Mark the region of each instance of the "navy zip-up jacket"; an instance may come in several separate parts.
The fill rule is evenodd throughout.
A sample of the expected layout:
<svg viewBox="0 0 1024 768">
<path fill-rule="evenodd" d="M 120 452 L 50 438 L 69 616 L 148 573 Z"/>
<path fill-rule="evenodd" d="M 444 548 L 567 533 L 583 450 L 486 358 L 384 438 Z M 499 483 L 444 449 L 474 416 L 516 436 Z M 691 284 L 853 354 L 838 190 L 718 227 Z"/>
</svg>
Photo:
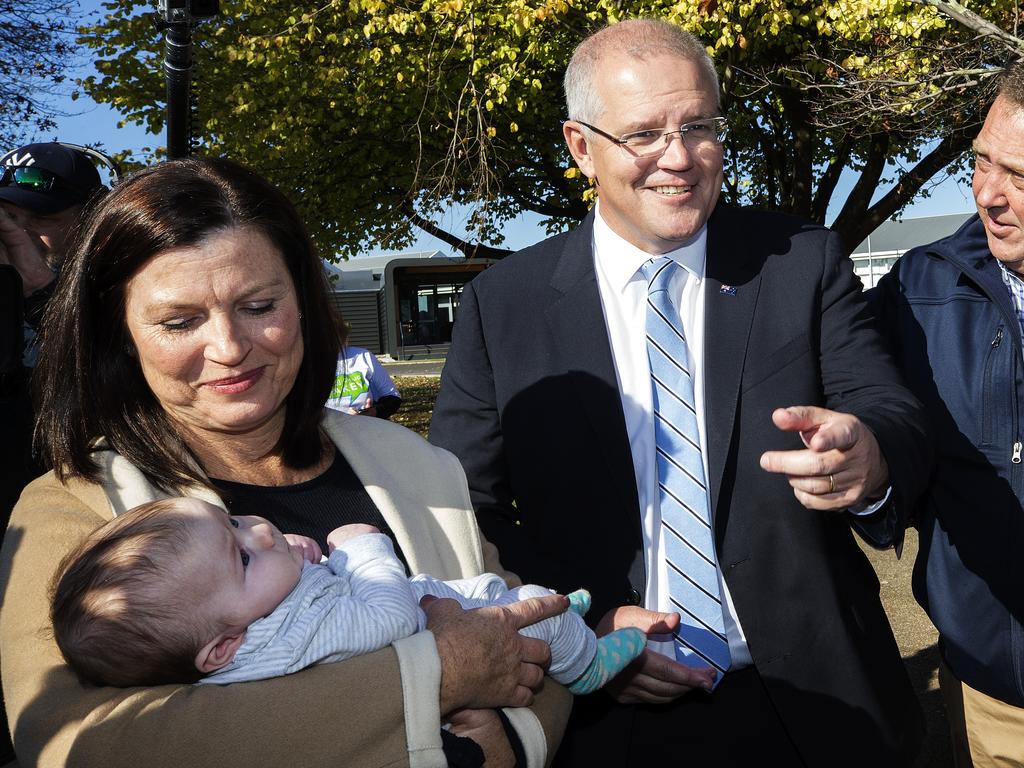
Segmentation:
<svg viewBox="0 0 1024 768">
<path fill-rule="evenodd" d="M 942 656 L 955 675 L 975 689 L 1016 706 L 1024 706 L 1024 509 L 1024 469 L 1021 465 L 1024 403 L 1024 360 L 1019 322 L 996 260 L 989 251 L 983 222 L 976 215 L 949 237 L 907 252 L 871 293 L 882 332 L 888 338 L 908 384 L 924 405 L 930 418 L 935 445 L 935 462 L 927 491 L 914 510 L 920 535 L 920 549 L 913 576 L 914 593 L 939 631 Z"/>
</svg>

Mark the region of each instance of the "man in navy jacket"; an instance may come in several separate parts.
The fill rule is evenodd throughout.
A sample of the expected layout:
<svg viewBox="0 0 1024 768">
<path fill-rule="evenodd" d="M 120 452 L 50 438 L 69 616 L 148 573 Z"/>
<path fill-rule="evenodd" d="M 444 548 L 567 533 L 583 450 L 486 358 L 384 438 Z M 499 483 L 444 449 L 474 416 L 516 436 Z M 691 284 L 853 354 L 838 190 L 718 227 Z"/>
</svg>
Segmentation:
<svg viewBox="0 0 1024 768">
<path fill-rule="evenodd" d="M 939 631 L 942 660 L 940 679 L 951 725 L 957 765 L 1024 765 L 1024 507 L 1024 470 L 1021 466 L 1024 404 L 1022 329 L 1024 322 L 1024 69 L 1015 66 L 1004 75 L 997 97 L 974 144 L 975 160 L 973 190 L 978 212 L 952 236 L 906 253 L 872 295 L 882 328 L 889 337 L 907 381 L 930 415 L 935 437 L 936 461 L 928 489 L 916 508 L 921 547 L 914 573 L 914 593 Z"/>
</svg>

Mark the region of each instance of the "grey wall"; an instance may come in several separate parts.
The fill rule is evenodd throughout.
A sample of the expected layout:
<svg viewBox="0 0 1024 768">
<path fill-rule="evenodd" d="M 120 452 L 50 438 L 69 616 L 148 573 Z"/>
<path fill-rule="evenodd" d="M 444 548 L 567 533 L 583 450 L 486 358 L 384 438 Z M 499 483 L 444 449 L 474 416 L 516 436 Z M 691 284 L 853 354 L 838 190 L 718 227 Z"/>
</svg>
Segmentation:
<svg viewBox="0 0 1024 768">
<path fill-rule="evenodd" d="M 345 291 L 331 294 L 331 301 L 344 319 L 351 325 L 348 343 L 354 346 L 363 347 L 376 354 L 383 352 L 378 316 L 377 291 Z"/>
</svg>

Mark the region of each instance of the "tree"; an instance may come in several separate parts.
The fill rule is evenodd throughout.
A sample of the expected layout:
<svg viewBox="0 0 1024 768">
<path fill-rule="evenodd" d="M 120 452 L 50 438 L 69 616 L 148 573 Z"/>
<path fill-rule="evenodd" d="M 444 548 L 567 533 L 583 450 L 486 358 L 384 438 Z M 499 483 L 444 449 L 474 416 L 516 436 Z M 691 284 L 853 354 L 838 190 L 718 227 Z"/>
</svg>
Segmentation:
<svg viewBox="0 0 1024 768">
<path fill-rule="evenodd" d="M 472 255 L 500 255 L 501 225 L 524 210 L 539 213 L 551 229 L 565 228 L 585 216 L 594 192 L 575 171 L 562 143 L 560 78 L 573 47 L 589 31 L 629 14 L 663 17 L 698 34 L 721 65 L 723 99 L 732 127 L 727 146 L 726 199 L 800 213 L 822 223 L 844 168 L 857 177 L 835 223 L 851 247 L 916 196 L 939 170 L 959 168 L 990 96 L 988 82 L 1007 56 L 1005 47 L 976 37 L 928 4 L 902 0 L 645 0 L 628 4 L 613 0 L 329 0 L 305 13 L 282 1 L 224 0 L 222 19 L 200 30 L 197 50 L 197 131 L 208 153 L 229 155 L 260 169 L 295 197 L 325 253 L 355 254 L 369 241 L 400 247 L 410 240 L 418 224 Z M 107 19 L 83 32 L 83 41 L 95 50 L 99 75 L 83 84 L 92 95 L 157 131 L 163 122 L 159 44 L 142 0 L 107 4 Z M 473 242 L 464 242 L 432 223 L 438 211 L 452 203 L 475 205 Z M 993 23 L 1004 27 L 1015 6 L 1006 0 L 991 3 Z M 974 74 L 938 83 L 954 53 L 958 69 Z M 894 184 L 878 202 L 870 198 L 889 173 Z"/>
<path fill-rule="evenodd" d="M 0 153 L 17 146 L 34 133 L 54 127 L 48 103 L 56 88 L 64 79 L 64 73 L 72 47 L 71 29 L 67 21 L 77 4 L 69 0 L 0 0 Z"/>
</svg>

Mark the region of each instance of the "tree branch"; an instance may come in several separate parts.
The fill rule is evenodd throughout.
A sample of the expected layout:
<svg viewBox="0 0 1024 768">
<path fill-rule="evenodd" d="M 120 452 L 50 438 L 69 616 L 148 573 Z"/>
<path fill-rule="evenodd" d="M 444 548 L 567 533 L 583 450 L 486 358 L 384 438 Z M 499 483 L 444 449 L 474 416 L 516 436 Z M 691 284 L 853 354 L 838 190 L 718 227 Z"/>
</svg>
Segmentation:
<svg viewBox="0 0 1024 768">
<path fill-rule="evenodd" d="M 832 225 L 834 229 L 842 234 L 848 247 L 855 247 L 861 240 L 853 240 L 851 232 L 856 230 L 870 204 L 870 200 L 884 171 L 888 156 L 889 138 L 887 134 L 877 134 L 871 137 L 869 149 L 861 172 L 842 209 Z"/>
<path fill-rule="evenodd" d="M 409 201 L 403 201 L 400 205 L 400 210 L 414 225 L 451 246 L 462 253 L 467 259 L 482 258 L 502 259 L 514 252 L 510 250 L 497 248 L 479 243 L 472 243 L 456 236 L 442 229 L 416 212 L 412 205 Z"/>
<path fill-rule="evenodd" d="M 850 158 L 853 142 L 852 138 L 847 132 L 837 147 L 833 155 L 819 179 L 811 208 L 811 219 L 819 223 L 824 223 L 827 210 L 836 186 Z"/>
<path fill-rule="evenodd" d="M 787 87 L 779 87 L 779 95 L 786 112 L 793 131 L 793 144 L 792 148 L 793 166 L 792 181 L 787 209 L 793 211 L 810 211 L 812 199 L 812 174 L 814 151 L 815 132 L 810 110 L 797 91 Z"/>
<path fill-rule="evenodd" d="M 918 4 L 932 6 L 945 15 L 953 19 L 965 27 L 985 37 L 993 37 L 1018 54 L 1024 54 L 1024 41 L 1017 37 L 1003 30 L 957 2 L 950 0 L 910 0 Z"/>
<path fill-rule="evenodd" d="M 965 126 L 944 139 L 912 169 L 903 175 L 900 180 L 890 191 L 864 212 L 860 219 L 851 223 L 844 235 L 848 248 L 853 248 L 867 237 L 872 231 L 911 201 L 925 182 L 960 156 L 970 147 L 977 128 L 975 124 Z"/>
</svg>

